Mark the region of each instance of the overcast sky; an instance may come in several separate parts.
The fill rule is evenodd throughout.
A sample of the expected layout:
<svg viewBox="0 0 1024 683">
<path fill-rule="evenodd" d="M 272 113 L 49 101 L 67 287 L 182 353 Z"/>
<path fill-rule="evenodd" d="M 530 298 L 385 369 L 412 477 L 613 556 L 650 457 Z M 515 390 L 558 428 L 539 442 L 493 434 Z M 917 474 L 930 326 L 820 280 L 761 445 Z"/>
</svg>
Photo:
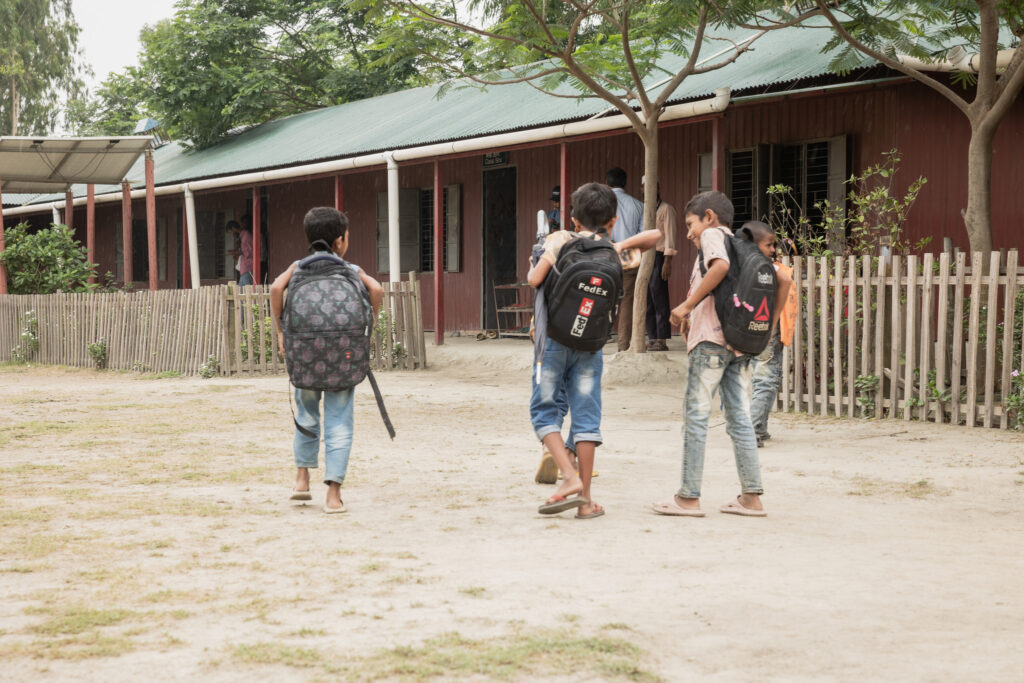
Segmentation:
<svg viewBox="0 0 1024 683">
<path fill-rule="evenodd" d="M 174 0 L 73 0 L 73 12 L 81 28 L 80 45 L 84 52 L 85 61 L 92 66 L 95 75 L 86 81 L 91 92 L 112 71 L 118 71 L 137 62 L 139 30 L 145 25 L 174 15 Z"/>
</svg>

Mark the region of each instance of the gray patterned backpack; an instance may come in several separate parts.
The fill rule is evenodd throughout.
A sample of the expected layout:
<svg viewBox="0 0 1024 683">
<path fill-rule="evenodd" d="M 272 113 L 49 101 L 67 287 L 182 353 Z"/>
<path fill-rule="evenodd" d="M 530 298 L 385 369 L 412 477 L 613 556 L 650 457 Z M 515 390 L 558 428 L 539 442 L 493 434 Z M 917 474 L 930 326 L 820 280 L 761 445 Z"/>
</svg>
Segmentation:
<svg viewBox="0 0 1024 683">
<path fill-rule="evenodd" d="M 291 383 L 302 390 L 338 391 L 353 387 L 369 377 L 384 421 L 392 438 L 394 434 L 378 387 L 370 369 L 370 343 L 374 320 L 373 311 L 368 294 L 360 278 L 356 267 L 330 253 L 318 252 L 298 262 L 290 281 L 282 317 L 286 365 Z M 308 431 L 296 424 L 300 431 Z"/>
</svg>

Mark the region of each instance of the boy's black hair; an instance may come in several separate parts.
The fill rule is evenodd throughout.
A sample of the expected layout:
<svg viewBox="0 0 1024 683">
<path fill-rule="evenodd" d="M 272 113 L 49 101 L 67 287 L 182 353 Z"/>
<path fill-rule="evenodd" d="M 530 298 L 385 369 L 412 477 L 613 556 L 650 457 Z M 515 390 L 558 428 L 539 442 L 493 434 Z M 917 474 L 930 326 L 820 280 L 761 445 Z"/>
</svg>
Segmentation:
<svg viewBox="0 0 1024 683">
<path fill-rule="evenodd" d="M 690 214 L 703 218 L 707 210 L 711 210 L 716 214 L 721 225 L 730 228 L 735 214 L 733 204 L 725 194 L 716 190 L 695 194 L 687 204 L 683 213 L 684 217 Z"/>
<path fill-rule="evenodd" d="M 572 194 L 572 215 L 584 228 L 597 232 L 604 232 L 609 221 L 617 215 L 617 198 L 610 187 L 599 183 L 591 182 L 581 186 Z"/>
<path fill-rule="evenodd" d="M 774 240 L 775 236 L 774 230 L 768 225 L 761 221 L 747 221 L 742 226 L 739 232 L 744 233 L 748 233 L 752 241 L 756 243 L 769 236 Z"/>
<path fill-rule="evenodd" d="M 606 181 L 607 185 L 613 188 L 624 188 L 627 180 L 627 173 L 620 167 L 615 167 L 607 171 L 606 176 Z"/>
<path fill-rule="evenodd" d="M 241 231 L 241 226 L 239 222 L 234 220 L 231 220 L 226 223 L 225 228 L 226 231 L 238 230 Z"/>
<path fill-rule="evenodd" d="M 327 245 L 326 249 L 329 249 L 336 239 L 345 235 L 348 229 L 348 220 L 345 215 L 332 207 L 321 206 L 310 209 L 304 217 L 304 228 L 308 241 L 311 246 L 318 241 L 323 242 Z"/>
</svg>

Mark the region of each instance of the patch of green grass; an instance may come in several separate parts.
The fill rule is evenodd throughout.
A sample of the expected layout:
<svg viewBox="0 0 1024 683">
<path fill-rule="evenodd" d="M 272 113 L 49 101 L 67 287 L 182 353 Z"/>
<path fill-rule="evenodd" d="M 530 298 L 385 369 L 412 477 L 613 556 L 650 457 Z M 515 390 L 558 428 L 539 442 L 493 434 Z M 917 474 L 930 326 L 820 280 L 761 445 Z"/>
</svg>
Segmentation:
<svg viewBox="0 0 1024 683">
<path fill-rule="evenodd" d="M 345 671 L 345 679 L 372 680 L 396 678 L 418 680 L 435 677 L 458 679 L 479 676 L 502 679 L 526 679 L 572 673 L 575 679 L 600 678 L 604 680 L 659 681 L 659 677 L 641 668 L 642 652 L 638 647 L 621 639 L 599 636 L 583 637 L 570 632 L 544 631 L 490 640 L 469 640 L 454 632 L 429 640 L 419 648 L 397 647 L 368 657 Z"/>
<path fill-rule="evenodd" d="M 485 587 L 477 586 L 472 586 L 468 587 L 464 587 L 459 589 L 460 593 L 474 597 L 481 597 L 485 594 L 487 589 Z"/>
<path fill-rule="evenodd" d="M 327 635 L 327 632 L 323 629 L 313 629 L 305 626 L 304 628 L 294 631 L 289 634 L 291 636 L 303 638 L 308 637 L 318 637 Z"/>
<path fill-rule="evenodd" d="M 105 635 L 97 631 L 91 631 L 77 636 L 65 638 L 38 640 L 28 643 L 18 643 L 0 651 L 0 658 L 27 657 L 39 659 L 60 659 L 75 660 L 106 657 L 117 657 L 133 651 L 138 648 L 135 642 L 126 637 Z"/>
<path fill-rule="evenodd" d="M 33 631 L 42 635 L 52 636 L 63 635 L 76 635 L 100 627 L 116 624 L 136 614 L 126 610 L 104 610 L 78 606 L 74 606 L 56 610 L 46 609 L 41 611 L 50 613 L 49 619 L 31 628 Z"/>
<path fill-rule="evenodd" d="M 178 371 L 161 371 L 163 372 L 139 374 L 138 379 L 145 380 L 173 379 L 182 377 L 182 373 Z"/>
<path fill-rule="evenodd" d="M 234 659 L 249 664 L 275 664 L 298 668 L 304 668 L 319 667 L 324 660 L 323 654 L 316 649 L 297 647 L 279 643 L 259 642 L 251 644 L 242 644 L 235 646 L 231 653 Z"/>
<path fill-rule="evenodd" d="M 40 570 L 40 567 L 36 567 L 27 565 L 14 565 L 12 566 L 0 568 L 0 573 L 18 573 L 22 574 L 33 573 Z"/>
<path fill-rule="evenodd" d="M 925 479 L 914 482 L 893 482 L 880 479 L 875 479 L 864 477 L 856 477 L 852 480 L 853 488 L 847 492 L 848 495 L 863 496 L 879 496 L 906 497 L 916 499 L 921 499 L 935 495 L 947 495 L 949 491 L 936 486 L 929 480 Z"/>
<path fill-rule="evenodd" d="M 359 567 L 360 571 L 364 573 L 370 573 L 379 571 L 383 569 L 384 565 L 378 562 L 370 562 L 364 564 Z"/>
<path fill-rule="evenodd" d="M 22 526 L 27 523 L 47 523 L 53 516 L 53 510 L 48 507 L 40 506 L 38 507 L 12 510 L 10 509 L 0 510 L 0 528 L 11 526 Z"/>
<path fill-rule="evenodd" d="M 51 435 L 69 432 L 73 430 L 75 426 L 68 423 L 37 420 L 31 420 L 23 422 L 11 424 L 6 426 L 0 427 L 0 435 L 6 435 L 11 439 L 17 440 L 29 438 L 42 435 Z"/>
</svg>

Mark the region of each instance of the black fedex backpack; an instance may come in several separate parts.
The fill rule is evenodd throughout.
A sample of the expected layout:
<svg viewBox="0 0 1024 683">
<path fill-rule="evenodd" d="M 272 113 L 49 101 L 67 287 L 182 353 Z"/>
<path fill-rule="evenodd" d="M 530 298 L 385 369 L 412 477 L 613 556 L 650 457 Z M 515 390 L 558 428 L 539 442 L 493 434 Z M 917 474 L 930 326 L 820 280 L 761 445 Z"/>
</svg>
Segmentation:
<svg viewBox="0 0 1024 683">
<path fill-rule="evenodd" d="M 756 355 L 762 352 L 770 340 L 771 322 L 776 306 L 777 279 L 774 265 L 758 248 L 749 230 L 741 229 L 737 236 L 725 235 L 725 243 L 729 258 L 729 272 L 712 293 L 716 310 L 726 342 L 734 349 L 743 353 Z M 698 250 L 698 260 L 703 277 L 707 271 L 702 250 Z"/>
<path fill-rule="evenodd" d="M 388 418 L 379 389 L 370 369 L 370 344 L 374 321 L 373 311 L 368 294 L 355 268 L 333 254 L 318 252 L 300 261 L 292 274 L 282 315 L 281 327 L 284 339 L 286 365 L 291 383 L 297 388 L 324 391 L 337 391 L 353 387 L 369 377 L 382 417 L 391 437 L 396 435 Z M 299 426 L 296 421 L 297 428 L 308 436 L 316 436 Z"/>
<path fill-rule="evenodd" d="M 592 352 L 600 350 L 609 339 L 623 292 L 621 264 L 617 253 L 609 240 L 595 237 L 580 236 L 566 243 L 561 249 L 557 261 L 545 279 L 544 292 L 547 309 L 547 333 L 549 337 L 573 349 Z"/>
</svg>

